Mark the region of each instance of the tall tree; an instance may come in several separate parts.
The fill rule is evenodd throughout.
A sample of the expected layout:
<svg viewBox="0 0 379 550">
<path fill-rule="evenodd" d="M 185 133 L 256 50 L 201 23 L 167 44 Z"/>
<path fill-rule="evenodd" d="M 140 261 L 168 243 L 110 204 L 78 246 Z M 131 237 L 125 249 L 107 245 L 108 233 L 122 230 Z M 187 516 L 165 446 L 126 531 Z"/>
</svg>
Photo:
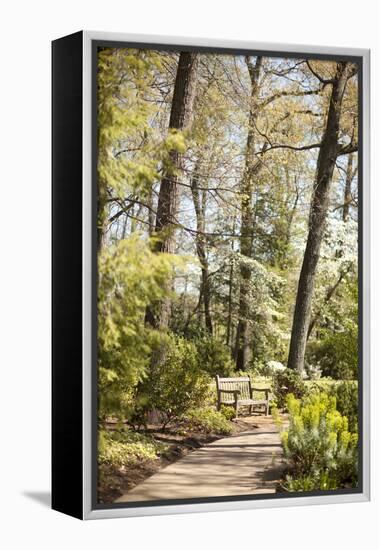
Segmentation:
<svg viewBox="0 0 379 550">
<path fill-rule="evenodd" d="M 259 89 L 259 81 L 262 64 L 262 57 L 258 55 L 254 64 L 248 55 L 246 61 L 250 79 L 250 101 L 244 172 L 242 177 L 241 188 L 241 228 L 240 251 L 242 255 L 251 258 L 252 254 L 253 226 L 253 191 L 254 177 L 260 164 L 256 162 L 255 151 L 256 118 L 258 106 L 257 101 L 257 96 Z M 246 264 L 242 263 L 241 268 L 241 278 L 239 308 L 239 319 L 237 329 L 235 350 L 236 364 L 238 370 L 245 370 L 249 361 L 251 348 L 249 338 L 249 291 L 251 275 L 250 267 Z"/>
<path fill-rule="evenodd" d="M 213 329 L 210 305 L 211 294 L 210 281 L 209 264 L 207 254 L 207 237 L 205 231 L 206 190 L 204 188 L 200 192 L 198 179 L 199 163 L 197 163 L 191 180 L 191 188 L 195 211 L 196 215 L 197 229 L 195 238 L 196 242 L 196 249 L 201 268 L 201 277 L 200 296 L 202 300 L 204 308 L 204 313 L 205 327 L 208 333 L 212 335 Z"/>
<path fill-rule="evenodd" d="M 291 336 L 288 360 L 288 367 L 295 370 L 302 372 L 304 365 L 304 358 L 311 313 L 311 307 L 317 266 L 319 259 L 320 249 L 325 229 L 328 210 L 330 190 L 336 161 L 338 156 L 356 150 L 356 145 L 346 146 L 341 145 L 339 141 L 342 104 L 348 80 L 356 71 L 356 67 L 346 62 L 340 62 L 336 64 L 336 69 L 333 78 L 326 80 L 319 76 L 308 63 L 311 72 L 325 84 L 331 85 L 331 89 L 327 119 L 319 149 L 315 179 L 310 209 L 308 235 L 298 285 Z"/>
<path fill-rule="evenodd" d="M 177 224 L 177 214 L 179 194 L 178 180 L 182 161 L 180 147 L 173 147 L 169 152 L 169 160 L 166 164 L 161 182 L 156 215 L 155 230 L 156 239 L 154 248 L 156 252 L 174 253 L 175 240 L 175 228 Z M 190 122 L 195 93 L 198 54 L 187 52 L 181 52 L 179 57 L 172 101 L 169 123 L 169 129 L 172 133 L 185 131 L 188 127 Z M 146 321 L 153 326 L 163 328 L 168 326 L 170 311 L 170 300 L 167 298 L 152 308 L 147 308 Z"/>
</svg>

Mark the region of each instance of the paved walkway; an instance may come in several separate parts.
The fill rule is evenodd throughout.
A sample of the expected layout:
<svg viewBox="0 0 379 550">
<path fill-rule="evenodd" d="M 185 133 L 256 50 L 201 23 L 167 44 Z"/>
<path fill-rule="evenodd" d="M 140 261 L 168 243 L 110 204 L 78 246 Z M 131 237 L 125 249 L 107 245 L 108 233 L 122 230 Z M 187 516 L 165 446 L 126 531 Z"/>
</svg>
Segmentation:
<svg viewBox="0 0 379 550">
<path fill-rule="evenodd" d="M 251 429 L 227 438 L 220 439 L 193 452 L 174 463 L 161 470 L 119 498 L 116 502 L 130 502 L 163 499 L 179 499 L 265 493 L 275 493 L 277 480 L 280 479 L 284 464 L 279 434 L 270 417 L 251 417 L 246 419 L 251 425 Z"/>
</svg>

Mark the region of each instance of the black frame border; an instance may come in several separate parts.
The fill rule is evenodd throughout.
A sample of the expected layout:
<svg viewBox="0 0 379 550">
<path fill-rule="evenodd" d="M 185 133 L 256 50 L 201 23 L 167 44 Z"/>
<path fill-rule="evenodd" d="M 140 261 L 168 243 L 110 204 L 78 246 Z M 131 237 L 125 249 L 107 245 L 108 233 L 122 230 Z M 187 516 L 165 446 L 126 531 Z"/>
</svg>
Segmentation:
<svg viewBox="0 0 379 550">
<path fill-rule="evenodd" d="M 83 349 L 82 334 L 82 269 L 82 190 L 83 182 L 82 173 L 83 161 L 82 148 L 83 124 L 83 31 L 52 41 L 52 427 L 52 508 L 80 519 L 83 517 L 83 391 L 82 376 L 83 368 L 82 353 Z"/>
</svg>

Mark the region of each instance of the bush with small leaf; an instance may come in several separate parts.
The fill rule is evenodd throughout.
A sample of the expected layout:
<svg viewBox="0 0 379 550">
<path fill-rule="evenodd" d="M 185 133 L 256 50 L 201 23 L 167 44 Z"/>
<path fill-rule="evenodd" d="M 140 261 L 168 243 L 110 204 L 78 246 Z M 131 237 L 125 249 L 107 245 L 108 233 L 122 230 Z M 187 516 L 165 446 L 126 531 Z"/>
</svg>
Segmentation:
<svg viewBox="0 0 379 550">
<path fill-rule="evenodd" d="M 336 396 L 336 407 L 339 412 L 348 419 L 350 432 L 358 432 L 358 406 L 359 402 L 358 393 L 358 384 L 354 381 L 342 381 L 339 383 L 334 384 L 331 388 L 331 394 Z"/>
<path fill-rule="evenodd" d="M 358 366 L 359 362 L 358 357 L 358 328 L 356 323 L 350 322 L 346 331 L 328 334 L 326 338 L 310 346 L 307 355 L 308 361 L 313 364 L 318 364 L 324 375 L 340 380 L 351 380 L 357 378 Z"/>
<path fill-rule="evenodd" d="M 224 343 L 214 337 L 206 336 L 206 337 L 195 339 L 194 343 L 197 349 L 200 365 L 203 370 L 213 377 L 217 375 L 224 376 L 231 376 L 234 371 L 234 364 L 231 357 L 230 350 Z"/>
<path fill-rule="evenodd" d="M 302 398 L 306 391 L 306 386 L 300 374 L 295 370 L 287 368 L 287 369 L 278 371 L 273 375 L 272 382 L 272 388 L 277 406 L 280 408 L 285 408 L 286 404 L 287 394 L 293 394 L 297 398 Z"/>
<path fill-rule="evenodd" d="M 287 398 L 287 406 L 289 413 L 289 428 L 281 433 L 285 456 L 288 458 L 291 468 L 291 474 L 287 476 L 284 486 L 288 491 L 323 490 L 355 486 L 357 482 L 357 464 L 358 458 L 357 451 L 358 435 L 349 431 L 348 419 L 336 410 L 336 398 L 323 393 L 313 393 L 302 400 L 296 399 L 291 393 Z"/>
<path fill-rule="evenodd" d="M 146 435 L 137 433 L 131 430 L 122 429 L 109 431 L 105 430 L 100 430 L 98 436 L 98 461 L 99 465 L 106 464 L 116 467 L 124 467 L 145 460 L 155 460 L 168 449 L 167 445 L 157 441 Z"/>
<path fill-rule="evenodd" d="M 211 407 L 204 408 L 194 409 L 185 414 L 185 422 L 188 423 L 189 429 L 199 431 L 207 434 L 212 433 L 224 435 L 228 435 L 233 431 L 233 426 L 231 422 L 227 420 L 222 412 L 218 411 Z"/>
<path fill-rule="evenodd" d="M 235 411 L 234 406 L 228 406 L 224 404 L 222 404 L 220 408 L 220 411 L 223 416 L 228 420 L 230 421 L 234 419 L 235 417 Z"/>
<path fill-rule="evenodd" d="M 139 401 L 144 404 L 144 410 L 158 410 L 163 419 L 163 428 L 169 423 L 180 417 L 189 410 L 203 405 L 210 391 L 210 378 L 202 369 L 196 347 L 193 343 L 182 338 L 169 334 L 159 340 L 159 360 L 152 364 L 148 375 L 140 386 L 139 391 Z"/>
<path fill-rule="evenodd" d="M 160 334 L 142 323 L 147 305 L 164 297 L 167 292 L 164 284 L 178 261 L 170 255 L 158 256 L 151 251 L 148 241 L 144 240 L 137 232 L 129 237 L 111 246 L 103 247 L 98 259 L 99 278 L 98 285 L 98 323 L 97 340 L 99 417 L 103 419 L 111 415 L 121 419 L 129 419 L 135 408 L 135 389 L 147 373 L 153 345 Z"/>
<path fill-rule="evenodd" d="M 350 432 L 358 432 L 358 407 L 359 403 L 358 392 L 358 385 L 357 381 L 336 381 L 325 379 L 307 385 L 307 395 L 315 392 L 322 393 L 326 393 L 330 396 L 334 396 L 336 400 L 336 408 L 342 415 L 348 417 L 349 427 Z"/>
</svg>

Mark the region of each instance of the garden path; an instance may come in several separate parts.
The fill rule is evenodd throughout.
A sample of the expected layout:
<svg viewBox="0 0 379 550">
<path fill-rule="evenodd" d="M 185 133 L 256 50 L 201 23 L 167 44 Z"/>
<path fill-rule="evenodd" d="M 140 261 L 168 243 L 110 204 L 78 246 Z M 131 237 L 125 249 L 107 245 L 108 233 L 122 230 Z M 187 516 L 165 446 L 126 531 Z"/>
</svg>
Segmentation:
<svg viewBox="0 0 379 550">
<path fill-rule="evenodd" d="M 117 499 L 119 503 L 143 501 L 228 496 L 236 496 L 269 493 L 274 493 L 284 467 L 284 460 L 278 430 L 270 417 L 252 416 L 243 420 L 251 424 L 251 428 L 232 436 L 217 440 L 189 454 L 183 458 L 161 470 Z"/>
</svg>

